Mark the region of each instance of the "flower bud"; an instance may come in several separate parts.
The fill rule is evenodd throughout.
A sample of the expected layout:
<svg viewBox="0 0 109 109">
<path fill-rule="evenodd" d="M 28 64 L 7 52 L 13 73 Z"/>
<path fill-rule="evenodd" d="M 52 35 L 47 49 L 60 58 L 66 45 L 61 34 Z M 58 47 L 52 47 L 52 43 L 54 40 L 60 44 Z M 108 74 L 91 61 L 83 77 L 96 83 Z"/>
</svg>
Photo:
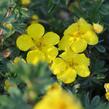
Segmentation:
<svg viewBox="0 0 109 109">
<path fill-rule="evenodd" d="M 103 26 L 99 24 L 95 23 L 93 24 L 93 28 L 96 33 L 100 33 L 103 32 Z"/>
</svg>

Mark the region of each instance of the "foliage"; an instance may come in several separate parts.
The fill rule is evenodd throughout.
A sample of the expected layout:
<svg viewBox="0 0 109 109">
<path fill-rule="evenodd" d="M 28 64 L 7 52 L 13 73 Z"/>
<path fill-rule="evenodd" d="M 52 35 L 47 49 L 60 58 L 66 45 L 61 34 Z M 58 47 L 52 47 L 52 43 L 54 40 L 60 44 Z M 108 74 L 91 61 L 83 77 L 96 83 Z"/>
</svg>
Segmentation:
<svg viewBox="0 0 109 109">
<path fill-rule="evenodd" d="M 33 109 L 34 105 L 42 99 L 42 98 L 47 92 L 49 88 L 52 84 L 56 82 L 64 89 L 69 93 L 76 95 L 78 99 L 80 99 L 82 105 L 84 109 L 109 109 L 109 104 L 105 97 L 106 92 L 104 86 L 105 83 L 109 83 L 109 25 L 109 0 L 33 0 L 28 4 L 24 5 L 20 0 L 0 0 L 0 83 L 1 81 L 0 88 L 0 109 Z M 45 27 L 45 32 L 52 31 L 56 33 L 60 36 L 60 39 L 62 39 L 64 32 L 72 23 L 77 22 L 79 18 L 84 18 L 87 22 L 93 26 L 94 22 L 102 25 L 104 29 L 101 34 L 98 34 L 99 40 L 98 44 L 94 45 L 88 45 L 86 50 L 83 52 L 90 60 L 90 64 L 89 68 L 91 73 L 88 77 L 79 77 L 78 75 L 74 82 L 68 84 L 64 83 L 57 78 L 52 72 L 50 68 L 51 63 L 40 62 L 35 65 L 21 61 L 17 63 L 13 63 L 16 56 L 26 60 L 26 57 L 28 50 L 25 52 L 19 50 L 16 45 L 16 39 L 21 35 L 26 33 L 28 31 L 25 31 L 29 25 L 30 25 L 34 22 L 39 23 Z M 59 51 L 59 55 L 63 53 L 63 50 Z M 59 47 L 56 44 L 55 47 Z M 65 66 L 60 66 L 63 68 Z"/>
</svg>

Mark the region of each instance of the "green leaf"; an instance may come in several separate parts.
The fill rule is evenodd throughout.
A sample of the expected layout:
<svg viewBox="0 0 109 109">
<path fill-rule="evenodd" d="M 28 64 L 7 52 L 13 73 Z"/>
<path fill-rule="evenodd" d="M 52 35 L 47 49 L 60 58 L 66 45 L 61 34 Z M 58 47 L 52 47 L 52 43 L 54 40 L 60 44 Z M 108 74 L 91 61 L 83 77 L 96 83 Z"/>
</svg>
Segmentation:
<svg viewBox="0 0 109 109">
<path fill-rule="evenodd" d="M 105 53 L 106 51 L 105 47 L 101 45 L 96 45 L 98 46 L 95 46 L 97 50 L 101 53 Z"/>
</svg>

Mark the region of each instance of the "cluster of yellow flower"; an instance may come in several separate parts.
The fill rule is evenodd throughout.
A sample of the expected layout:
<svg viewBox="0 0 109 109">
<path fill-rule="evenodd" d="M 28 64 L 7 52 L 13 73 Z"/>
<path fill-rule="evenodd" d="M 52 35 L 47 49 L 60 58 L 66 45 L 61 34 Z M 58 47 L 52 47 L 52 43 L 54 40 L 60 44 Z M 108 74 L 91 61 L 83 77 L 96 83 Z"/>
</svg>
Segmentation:
<svg viewBox="0 0 109 109">
<path fill-rule="evenodd" d="M 49 89 L 47 93 L 42 99 L 42 100 L 37 103 L 34 107 L 33 109 L 52 109 L 50 108 L 55 109 L 83 109 L 80 103 L 75 97 L 76 96 L 72 95 L 69 93 L 65 91 L 60 87 L 55 85 L 55 86 L 52 87 L 54 88 Z"/>
<path fill-rule="evenodd" d="M 16 43 L 18 48 L 23 51 L 28 51 L 26 59 L 27 63 L 37 64 L 39 61 L 45 61 L 49 63 L 50 67 L 50 68 L 57 77 L 60 80 L 65 83 L 70 83 L 74 81 L 78 75 L 82 77 L 86 77 L 90 75 L 89 67 L 90 63 L 90 59 L 84 55 L 83 51 L 87 49 L 87 45 L 94 45 L 98 43 L 98 37 L 96 33 L 100 33 L 103 31 L 103 27 L 102 26 L 98 24 L 94 24 L 92 25 L 90 24 L 82 18 L 80 18 L 77 22 L 72 24 L 64 31 L 64 35 L 60 41 L 60 36 L 53 32 L 49 32 L 45 33 L 45 29 L 41 24 L 37 23 L 33 23 L 27 28 L 26 33 L 18 37 Z M 61 50 L 64 52 L 60 54 L 59 55 L 58 51 Z M 58 48 L 54 46 L 58 44 Z"/>
</svg>

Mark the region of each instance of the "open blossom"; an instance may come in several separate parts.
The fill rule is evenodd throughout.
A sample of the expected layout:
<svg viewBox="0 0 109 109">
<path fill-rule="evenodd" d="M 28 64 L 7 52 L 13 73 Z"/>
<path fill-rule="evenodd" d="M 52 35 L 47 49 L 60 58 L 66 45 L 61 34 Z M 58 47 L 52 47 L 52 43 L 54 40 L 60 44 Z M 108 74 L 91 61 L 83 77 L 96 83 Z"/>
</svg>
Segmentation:
<svg viewBox="0 0 109 109">
<path fill-rule="evenodd" d="M 86 54 L 81 53 L 83 54 L 76 54 L 71 52 L 73 51 L 69 50 L 64 52 L 59 56 L 61 57 L 57 58 L 54 60 L 52 66 L 51 64 L 51 69 L 55 75 L 56 75 L 58 79 L 65 83 L 70 83 L 74 82 L 78 74 L 80 77 L 86 77 L 90 75 L 90 72 L 88 67 L 90 63 L 89 57 L 88 59 L 85 55 Z"/>
<path fill-rule="evenodd" d="M 55 58 L 58 54 L 58 50 L 54 45 L 58 44 L 60 38 L 59 37 L 56 33 L 52 32 L 48 32 L 45 34 L 44 35 L 45 30 L 43 26 L 41 24 L 37 23 L 34 23 L 30 25 L 27 29 L 27 34 L 23 34 L 17 38 L 17 39 L 16 43 L 18 48 L 23 51 L 27 51 L 29 50 L 28 54 L 27 52 L 27 57 L 26 59 L 28 63 L 36 64 L 37 62 L 41 61 L 45 61 L 50 62 L 55 59 Z"/>
<path fill-rule="evenodd" d="M 61 40 L 59 44 L 59 49 L 61 50 L 65 50 L 71 48 L 73 52 L 78 53 L 83 52 L 87 47 L 87 45 L 94 45 L 98 43 L 98 39 L 97 35 L 94 30 L 92 25 L 90 24 L 82 18 L 80 18 L 77 22 L 72 24 L 64 31 L 64 35 Z"/>
<path fill-rule="evenodd" d="M 82 109 L 82 107 L 80 103 L 75 97 L 76 96 L 69 94 L 71 93 L 68 93 L 62 89 L 57 87 L 56 89 L 56 87 L 48 91 L 46 95 L 42 98 L 42 100 L 37 103 L 33 109 Z"/>
</svg>

